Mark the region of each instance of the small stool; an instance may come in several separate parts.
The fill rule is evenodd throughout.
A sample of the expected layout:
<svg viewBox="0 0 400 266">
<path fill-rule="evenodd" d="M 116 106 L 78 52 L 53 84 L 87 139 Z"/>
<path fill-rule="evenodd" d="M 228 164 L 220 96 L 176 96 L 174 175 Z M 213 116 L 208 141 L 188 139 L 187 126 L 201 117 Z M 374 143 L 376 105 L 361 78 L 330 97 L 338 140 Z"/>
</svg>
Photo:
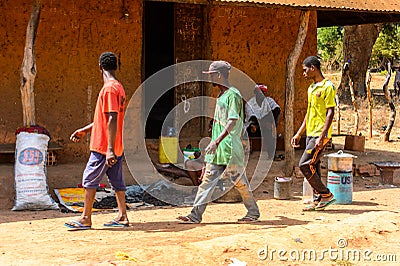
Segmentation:
<svg viewBox="0 0 400 266">
<path fill-rule="evenodd" d="M 47 154 L 47 165 L 55 165 L 56 163 L 56 154 L 52 151 L 48 151 Z"/>
</svg>

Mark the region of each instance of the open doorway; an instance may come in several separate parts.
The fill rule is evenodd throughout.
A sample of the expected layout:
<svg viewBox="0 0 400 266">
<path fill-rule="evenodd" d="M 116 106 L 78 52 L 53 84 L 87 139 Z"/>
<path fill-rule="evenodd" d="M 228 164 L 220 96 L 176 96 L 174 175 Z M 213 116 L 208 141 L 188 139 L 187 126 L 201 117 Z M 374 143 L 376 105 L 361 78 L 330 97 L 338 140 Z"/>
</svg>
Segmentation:
<svg viewBox="0 0 400 266">
<path fill-rule="evenodd" d="M 174 64 L 174 3 L 164 2 L 154 2 L 144 1 L 144 24 L 143 28 L 144 36 L 144 54 L 145 76 L 146 79 L 158 71 L 173 64 Z M 174 108 L 174 89 L 171 89 L 158 100 L 150 111 L 145 130 L 146 138 L 157 139 L 161 134 L 161 130 L 163 122 L 168 113 Z M 146 103 L 152 92 L 144 90 L 145 102 Z M 150 107 L 151 106 L 145 106 L 146 114 Z"/>
</svg>

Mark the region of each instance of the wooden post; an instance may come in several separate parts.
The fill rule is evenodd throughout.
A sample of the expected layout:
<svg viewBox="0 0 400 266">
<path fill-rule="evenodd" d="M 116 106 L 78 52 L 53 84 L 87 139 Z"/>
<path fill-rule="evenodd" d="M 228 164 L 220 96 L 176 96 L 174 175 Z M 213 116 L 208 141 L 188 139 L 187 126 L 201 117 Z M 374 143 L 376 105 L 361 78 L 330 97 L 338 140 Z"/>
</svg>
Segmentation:
<svg viewBox="0 0 400 266">
<path fill-rule="evenodd" d="M 391 77 L 391 66 L 390 62 L 388 63 L 387 74 L 386 79 L 383 86 L 383 91 L 387 100 L 388 100 L 389 107 L 391 111 L 389 118 L 389 122 L 384 135 L 384 141 L 389 141 L 391 132 L 392 129 L 395 121 L 396 113 L 396 109 L 391 95 L 388 89 L 388 85 Z"/>
<path fill-rule="evenodd" d="M 337 120 L 337 134 L 340 135 L 341 131 L 341 119 L 340 102 L 339 97 L 336 93 L 335 98 L 337 104 L 336 108 Z"/>
<path fill-rule="evenodd" d="M 35 112 L 34 89 L 34 83 L 36 75 L 36 64 L 34 54 L 34 48 L 37 31 L 39 23 L 41 8 L 42 5 L 41 0 L 34 0 L 29 22 L 27 27 L 26 36 L 26 40 L 24 52 L 24 56 L 20 71 L 20 87 L 22 104 L 23 112 L 23 125 L 28 126 L 35 125 Z"/>
<path fill-rule="evenodd" d="M 351 98 L 353 106 L 355 120 L 354 124 L 354 128 L 352 132 L 354 134 L 352 135 L 357 135 L 358 131 L 359 118 L 358 113 L 357 105 L 353 86 L 354 84 L 350 76 L 350 60 L 349 60 L 344 64 L 343 69 L 343 73 L 347 76 L 349 84 L 350 94 L 351 92 Z"/>
<path fill-rule="evenodd" d="M 302 10 L 300 16 L 300 22 L 298 34 L 297 39 L 291 52 L 287 60 L 286 77 L 286 84 L 285 107 L 285 129 L 284 136 L 285 156 L 286 166 L 284 170 L 286 176 L 290 176 L 293 174 L 294 166 L 294 150 L 291 144 L 291 140 L 294 134 L 293 123 L 293 111 L 294 93 L 295 89 L 294 84 L 295 69 L 303 47 L 304 41 L 306 37 L 308 29 L 310 12 L 309 10 L 305 11 Z"/>
<path fill-rule="evenodd" d="M 359 118 L 357 104 L 355 97 L 354 89 L 353 87 L 353 83 L 350 77 L 349 78 L 349 86 L 351 95 L 352 105 L 353 103 L 354 119 L 354 125 L 353 132 L 352 130 L 353 135 L 357 135 L 358 133 Z"/>
<path fill-rule="evenodd" d="M 372 136 L 372 109 L 371 92 L 370 86 L 371 80 L 371 74 L 369 69 L 367 72 L 367 97 L 368 101 L 369 117 L 369 137 L 371 140 Z"/>
</svg>

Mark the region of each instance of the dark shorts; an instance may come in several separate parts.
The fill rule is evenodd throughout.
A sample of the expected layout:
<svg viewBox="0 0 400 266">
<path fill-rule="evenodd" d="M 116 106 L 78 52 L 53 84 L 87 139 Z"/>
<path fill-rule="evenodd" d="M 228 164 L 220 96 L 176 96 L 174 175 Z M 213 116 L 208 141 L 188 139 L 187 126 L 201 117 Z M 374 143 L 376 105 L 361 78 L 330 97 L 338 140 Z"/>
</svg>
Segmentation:
<svg viewBox="0 0 400 266">
<path fill-rule="evenodd" d="M 122 164 L 123 156 L 117 157 L 117 163 L 110 168 L 106 164 L 106 156 L 102 154 L 92 151 L 89 159 L 83 174 L 83 179 L 82 184 L 84 188 L 98 188 L 100 182 L 106 173 L 109 182 L 113 190 L 117 191 L 125 191 L 126 188 L 122 171 Z"/>
</svg>

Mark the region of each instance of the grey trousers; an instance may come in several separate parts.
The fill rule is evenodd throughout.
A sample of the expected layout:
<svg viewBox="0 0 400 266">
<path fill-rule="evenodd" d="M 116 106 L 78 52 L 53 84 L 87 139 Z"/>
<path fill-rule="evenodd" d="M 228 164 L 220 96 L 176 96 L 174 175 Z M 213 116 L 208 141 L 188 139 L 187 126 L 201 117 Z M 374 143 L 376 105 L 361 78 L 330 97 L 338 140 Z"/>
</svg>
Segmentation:
<svg viewBox="0 0 400 266">
<path fill-rule="evenodd" d="M 212 197 L 219 180 L 226 179 L 233 183 L 233 185 L 239 192 L 242 198 L 244 204 L 247 210 L 246 216 L 254 218 L 259 218 L 260 212 L 252 193 L 249 189 L 249 184 L 243 167 L 219 165 L 211 164 L 207 163 L 205 173 L 203 177 L 203 180 L 198 189 L 195 199 L 193 208 L 189 216 L 193 220 L 197 222 L 202 222 L 202 216 L 208 203 L 214 199 Z"/>
</svg>

